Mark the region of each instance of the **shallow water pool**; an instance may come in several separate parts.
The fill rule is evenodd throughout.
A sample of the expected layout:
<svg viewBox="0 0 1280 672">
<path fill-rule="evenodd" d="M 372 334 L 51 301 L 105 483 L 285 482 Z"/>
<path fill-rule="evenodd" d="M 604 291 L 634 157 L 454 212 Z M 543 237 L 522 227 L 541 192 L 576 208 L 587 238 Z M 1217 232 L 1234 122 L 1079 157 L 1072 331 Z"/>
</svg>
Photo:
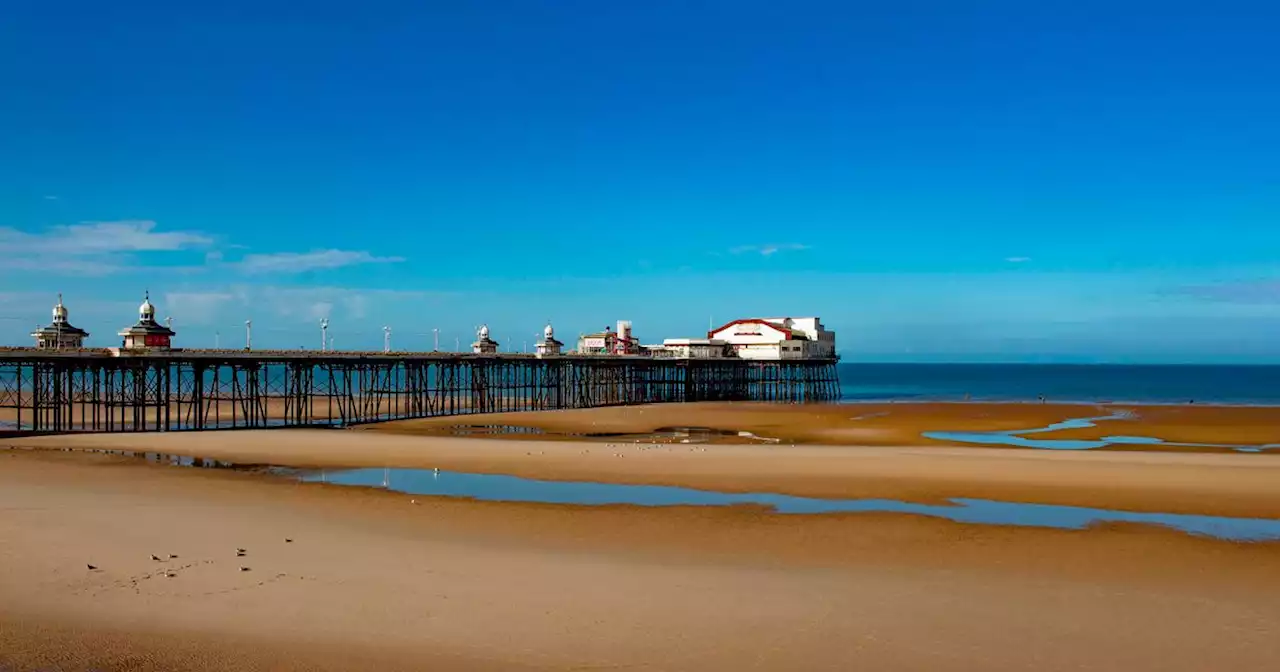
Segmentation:
<svg viewBox="0 0 1280 672">
<path fill-rule="evenodd" d="M 547 481 L 510 476 L 409 469 L 380 469 L 374 468 L 298 473 L 299 480 L 356 486 L 381 487 L 408 494 L 468 498 L 477 500 L 582 505 L 701 506 L 762 505 L 782 514 L 810 514 L 856 512 L 891 512 L 937 517 L 963 523 L 1028 526 L 1081 530 L 1095 524 L 1116 522 L 1161 525 L 1192 534 L 1239 541 L 1280 540 L 1280 520 L 1137 512 L 1080 507 L 1005 502 L 977 499 L 957 498 L 942 506 L 883 499 L 819 499 L 772 493 L 728 493 L 669 486 L 634 485 L 573 481 Z"/>
</svg>

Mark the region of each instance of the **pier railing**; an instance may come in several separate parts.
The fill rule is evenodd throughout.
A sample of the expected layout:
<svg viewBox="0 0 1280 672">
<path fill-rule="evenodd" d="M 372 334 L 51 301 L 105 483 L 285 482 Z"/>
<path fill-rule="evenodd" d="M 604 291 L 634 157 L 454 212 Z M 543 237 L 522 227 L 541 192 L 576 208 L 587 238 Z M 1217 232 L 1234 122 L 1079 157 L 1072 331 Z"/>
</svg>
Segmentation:
<svg viewBox="0 0 1280 672">
<path fill-rule="evenodd" d="M 484 355 L 437 353 L 196 350 L 114 354 L 105 350 L 56 351 L 28 349 L 0 349 L 0 431 L 20 433 L 90 431 L 165 431 L 292 426 L 337 426 L 420 417 L 696 401 L 756 401 L 811 402 L 837 400 L 839 391 L 835 360 L 668 359 L 637 356 L 584 356 Z"/>
</svg>

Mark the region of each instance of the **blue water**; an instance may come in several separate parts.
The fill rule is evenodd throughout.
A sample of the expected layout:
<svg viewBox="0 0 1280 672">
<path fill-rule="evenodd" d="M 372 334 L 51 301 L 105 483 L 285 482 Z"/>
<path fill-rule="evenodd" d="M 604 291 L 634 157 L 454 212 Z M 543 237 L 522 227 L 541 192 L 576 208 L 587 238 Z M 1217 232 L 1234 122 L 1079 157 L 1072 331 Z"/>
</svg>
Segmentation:
<svg viewBox="0 0 1280 672">
<path fill-rule="evenodd" d="M 899 400 L 963 400 L 966 394 L 974 401 L 1033 401 L 1042 396 L 1051 401 L 1111 401 L 1165 403 L 1207 403 L 1280 405 L 1280 366 L 1163 366 L 996 364 L 873 364 L 846 362 L 838 365 L 843 399 L 848 401 Z"/>
<path fill-rule="evenodd" d="M 1120 411 L 1107 416 L 1072 419 L 1052 424 L 1042 428 L 983 432 L 937 431 L 922 432 L 922 436 L 930 439 L 988 445 L 997 445 L 1054 450 L 1086 450 L 1106 447 L 1112 445 L 1151 445 L 1205 448 L 1226 448 L 1241 452 L 1261 452 L 1280 448 L 1280 444 L 1242 445 L 1203 443 L 1169 442 L 1156 437 L 1132 436 L 1105 436 L 1095 440 L 1085 439 L 1038 439 L 1025 436 L 1061 430 L 1095 427 L 1098 422 L 1124 419 L 1131 416 L 1130 412 Z"/>
<path fill-rule="evenodd" d="M 962 523 L 1013 525 L 1081 530 L 1098 523 L 1118 522 L 1161 525 L 1192 534 L 1239 541 L 1280 540 L 1280 520 L 1134 512 L 1080 507 L 1002 502 L 976 499 L 951 499 L 949 505 L 930 505 L 882 499 L 820 499 L 769 493 L 734 494 L 678 487 L 535 480 L 509 476 L 408 469 L 355 469 L 301 474 L 300 480 L 345 485 L 382 487 L 409 494 L 470 498 L 487 501 L 524 502 L 587 505 L 628 504 L 646 506 L 724 506 L 750 504 L 768 506 L 782 514 L 808 514 L 850 512 L 892 512 L 939 517 Z"/>
</svg>

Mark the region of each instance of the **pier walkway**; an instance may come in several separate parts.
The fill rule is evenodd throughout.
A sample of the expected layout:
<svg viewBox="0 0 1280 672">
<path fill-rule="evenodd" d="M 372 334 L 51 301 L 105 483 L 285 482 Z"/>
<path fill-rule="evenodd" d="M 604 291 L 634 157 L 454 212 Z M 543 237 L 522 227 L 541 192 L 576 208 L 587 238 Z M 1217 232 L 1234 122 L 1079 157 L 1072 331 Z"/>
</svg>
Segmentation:
<svg viewBox="0 0 1280 672">
<path fill-rule="evenodd" d="M 523 410 L 546 410 L 692 401 L 764 401 L 801 402 L 834 401 L 840 396 L 835 359 L 763 361 L 736 359 L 695 359 L 570 355 L 542 357 L 516 354 L 484 355 L 431 352 L 363 352 L 180 350 L 117 354 L 105 349 L 60 351 L 29 348 L 0 348 L 0 433 L 169 431 L 275 427 L 340 426 L 399 419 Z"/>
</svg>

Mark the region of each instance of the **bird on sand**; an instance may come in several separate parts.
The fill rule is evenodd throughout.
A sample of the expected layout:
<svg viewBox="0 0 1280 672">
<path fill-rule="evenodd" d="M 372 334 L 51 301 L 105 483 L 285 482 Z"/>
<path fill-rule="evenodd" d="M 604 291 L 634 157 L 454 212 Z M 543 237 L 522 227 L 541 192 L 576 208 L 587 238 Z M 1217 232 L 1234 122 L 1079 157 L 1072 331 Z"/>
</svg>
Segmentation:
<svg viewBox="0 0 1280 672">
<path fill-rule="evenodd" d="M 157 556 L 153 554 L 150 556 L 153 561 L 161 561 L 161 559 Z"/>
<path fill-rule="evenodd" d="M 294 541 L 290 538 L 286 538 L 284 539 L 285 543 L 291 543 Z"/>
<path fill-rule="evenodd" d="M 175 554 L 168 554 L 168 559 L 178 559 L 176 558 L 180 557 Z"/>
<path fill-rule="evenodd" d="M 250 569 L 251 568 L 242 566 L 241 568 L 240 566 L 240 571 L 243 572 L 250 571 Z"/>
<path fill-rule="evenodd" d="M 87 564 L 87 569 L 91 571 L 94 571 L 98 569 L 98 567 L 91 564 Z"/>
</svg>

